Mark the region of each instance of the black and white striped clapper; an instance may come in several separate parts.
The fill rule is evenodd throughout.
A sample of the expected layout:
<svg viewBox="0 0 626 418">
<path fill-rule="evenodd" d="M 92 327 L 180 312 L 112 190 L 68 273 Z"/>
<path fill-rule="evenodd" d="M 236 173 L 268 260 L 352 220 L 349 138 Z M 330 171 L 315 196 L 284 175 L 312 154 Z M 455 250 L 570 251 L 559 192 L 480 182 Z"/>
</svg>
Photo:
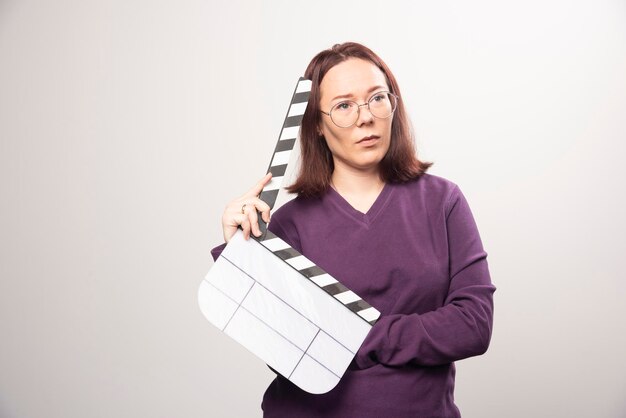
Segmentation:
<svg viewBox="0 0 626 418">
<path fill-rule="evenodd" d="M 200 285 L 198 296 L 201 311 L 209 321 L 302 389 L 311 393 L 325 393 L 332 389 L 340 380 L 380 313 L 322 269 L 263 226 L 263 236 L 245 241 L 240 230 L 234 235 Z M 309 80 L 300 78 L 292 98 L 269 168 L 274 175 L 259 197 L 273 207 L 280 189 L 306 107 L 311 84 Z"/>
</svg>

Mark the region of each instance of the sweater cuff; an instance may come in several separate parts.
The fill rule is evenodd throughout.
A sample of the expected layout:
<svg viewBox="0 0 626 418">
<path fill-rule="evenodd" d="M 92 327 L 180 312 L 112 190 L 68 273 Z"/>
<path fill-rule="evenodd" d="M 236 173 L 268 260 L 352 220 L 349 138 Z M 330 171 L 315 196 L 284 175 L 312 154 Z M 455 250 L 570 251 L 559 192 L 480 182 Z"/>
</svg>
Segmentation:
<svg viewBox="0 0 626 418">
<path fill-rule="evenodd" d="M 382 343 L 378 334 L 385 332 L 379 328 L 384 328 L 383 323 L 385 319 L 382 315 L 369 332 L 355 356 L 354 362 L 359 369 L 364 369 L 372 367 L 379 363 L 376 354 L 376 347 Z"/>
</svg>

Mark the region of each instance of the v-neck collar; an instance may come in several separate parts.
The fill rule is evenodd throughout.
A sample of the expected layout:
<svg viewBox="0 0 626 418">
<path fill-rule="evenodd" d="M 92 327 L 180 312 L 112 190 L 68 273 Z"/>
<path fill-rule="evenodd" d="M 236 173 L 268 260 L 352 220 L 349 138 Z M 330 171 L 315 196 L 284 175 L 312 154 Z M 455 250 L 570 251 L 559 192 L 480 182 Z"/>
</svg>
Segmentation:
<svg viewBox="0 0 626 418">
<path fill-rule="evenodd" d="M 327 196 L 341 211 L 351 218 L 367 226 L 371 225 L 378 215 L 386 205 L 391 195 L 393 188 L 391 184 L 385 183 L 383 188 L 372 205 L 365 214 L 364 213 L 356 209 L 340 194 L 333 188 L 329 187 Z"/>
</svg>

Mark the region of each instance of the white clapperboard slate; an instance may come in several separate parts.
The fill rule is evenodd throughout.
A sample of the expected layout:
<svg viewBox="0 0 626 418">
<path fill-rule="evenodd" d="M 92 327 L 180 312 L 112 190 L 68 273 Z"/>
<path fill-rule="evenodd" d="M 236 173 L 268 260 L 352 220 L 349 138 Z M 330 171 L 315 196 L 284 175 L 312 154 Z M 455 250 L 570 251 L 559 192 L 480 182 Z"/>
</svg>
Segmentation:
<svg viewBox="0 0 626 418">
<path fill-rule="evenodd" d="M 378 311 L 316 265 L 269 231 L 259 216 L 262 235 L 245 241 L 241 229 L 234 235 L 200 285 L 198 299 L 201 311 L 210 322 L 242 345 L 300 388 L 314 394 L 326 393 L 336 386 L 373 325 L 380 315 Z M 275 203 L 307 104 L 311 82 L 300 77 L 293 95 L 269 169 L 273 174 L 272 180 L 266 186 L 260 196 L 271 208 Z"/>
</svg>

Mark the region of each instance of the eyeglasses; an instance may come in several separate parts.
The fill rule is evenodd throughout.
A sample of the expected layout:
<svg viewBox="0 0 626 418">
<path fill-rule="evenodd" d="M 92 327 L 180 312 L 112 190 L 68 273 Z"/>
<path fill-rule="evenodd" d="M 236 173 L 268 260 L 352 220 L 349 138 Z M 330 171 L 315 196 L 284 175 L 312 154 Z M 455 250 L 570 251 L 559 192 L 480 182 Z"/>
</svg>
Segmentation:
<svg viewBox="0 0 626 418">
<path fill-rule="evenodd" d="M 361 106 L 367 106 L 370 113 L 375 117 L 381 119 L 389 118 L 395 111 L 399 100 L 399 96 L 387 91 L 376 92 L 365 104 L 359 104 L 350 100 L 346 101 L 342 101 L 334 105 L 329 112 L 320 111 L 331 118 L 332 122 L 337 126 L 341 128 L 347 128 L 352 126 L 357 123 L 360 113 Z"/>
</svg>

